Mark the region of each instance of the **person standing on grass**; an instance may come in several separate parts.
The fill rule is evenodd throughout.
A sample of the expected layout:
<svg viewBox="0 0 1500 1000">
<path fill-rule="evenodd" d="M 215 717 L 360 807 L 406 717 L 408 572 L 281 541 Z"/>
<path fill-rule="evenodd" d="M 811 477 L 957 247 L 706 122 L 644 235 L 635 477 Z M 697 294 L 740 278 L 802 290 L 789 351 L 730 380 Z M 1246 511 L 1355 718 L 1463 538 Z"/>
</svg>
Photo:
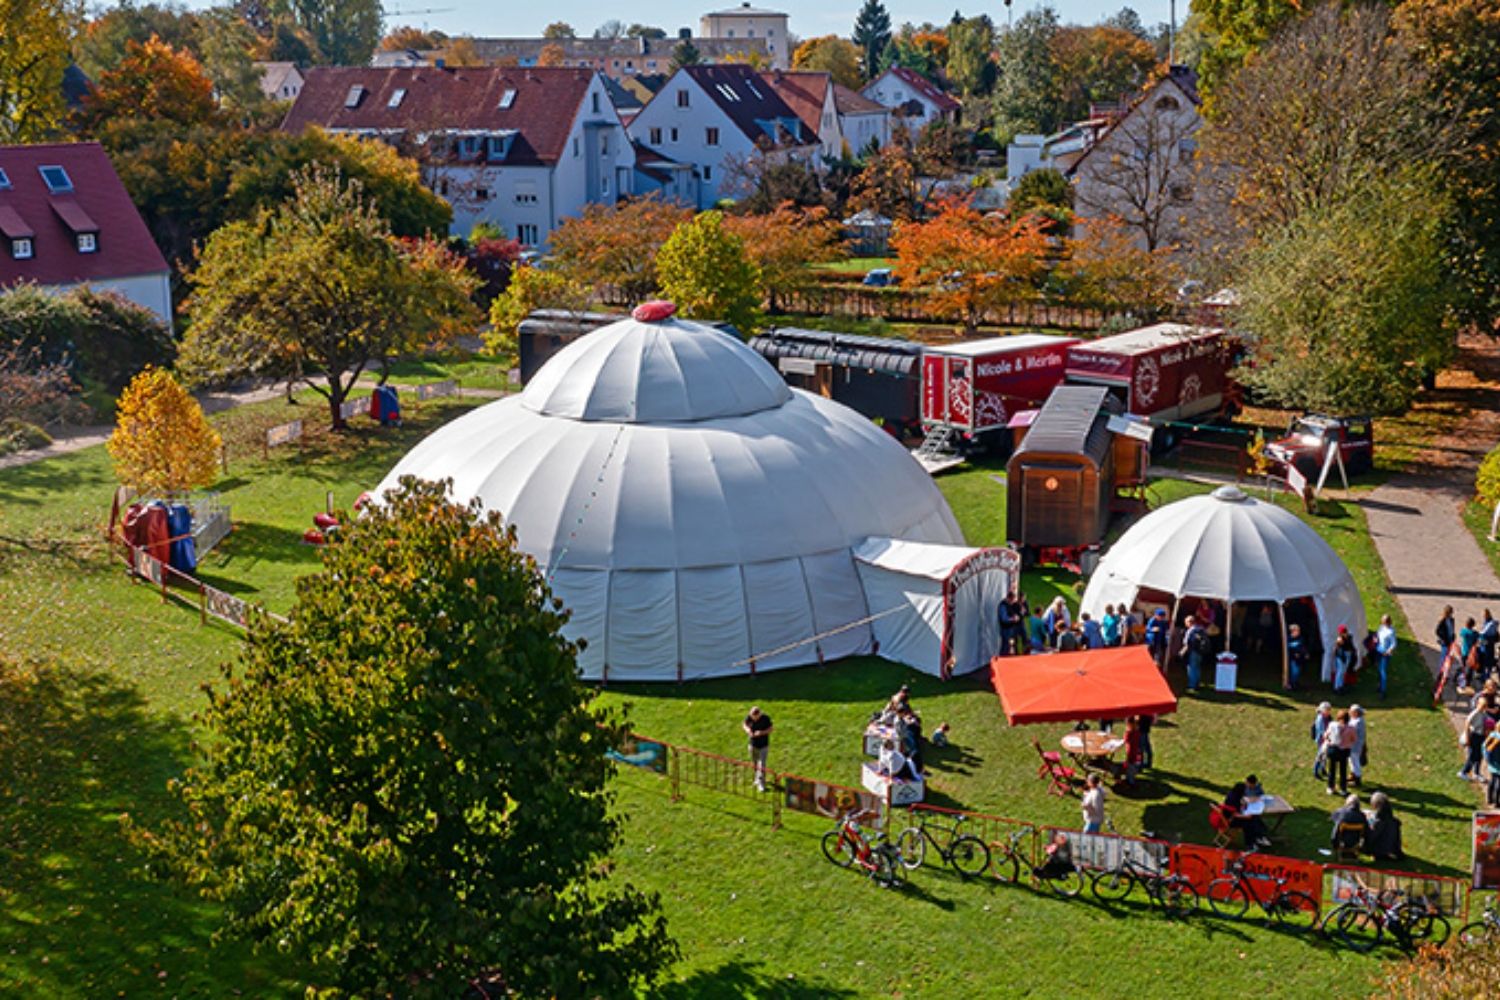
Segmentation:
<svg viewBox="0 0 1500 1000">
<path fill-rule="evenodd" d="M 1318 781 L 1324 779 L 1327 767 L 1327 757 L 1325 741 L 1325 736 L 1327 728 L 1332 721 L 1332 712 L 1330 703 L 1325 701 L 1318 706 L 1311 730 L 1312 738 L 1315 744 L 1315 759 L 1313 769 L 1313 775 Z"/>
<path fill-rule="evenodd" d="M 1143 764 L 1142 736 L 1138 717 L 1131 716 L 1126 722 L 1125 743 L 1125 762 L 1123 770 L 1123 777 L 1126 784 L 1132 788 L 1135 784 L 1135 779 Z"/>
<path fill-rule="evenodd" d="M 1152 767 L 1154 762 L 1154 755 L 1150 735 L 1155 720 L 1153 715 L 1142 715 L 1137 717 L 1137 720 L 1140 742 L 1141 769 L 1148 769 Z"/>
<path fill-rule="evenodd" d="M 1461 666 L 1463 682 L 1460 687 L 1473 688 L 1478 686 L 1473 678 L 1477 672 L 1477 656 L 1476 651 L 1479 640 L 1479 634 L 1474 617 L 1468 617 L 1463 628 L 1458 631 L 1458 654 Z"/>
<path fill-rule="evenodd" d="M 1104 646 L 1115 647 L 1121 645 L 1122 616 L 1116 613 L 1114 605 L 1106 605 L 1100 623 L 1100 628 Z"/>
<path fill-rule="evenodd" d="M 1185 619 L 1186 630 L 1181 655 L 1186 657 L 1188 690 L 1195 691 L 1199 687 L 1203 666 L 1209 647 L 1209 638 L 1206 630 L 1193 615 Z"/>
<path fill-rule="evenodd" d="M 1488 808 L 1500 808 L 1500 729 L 1494 729 L 1486 736 L 1483 748 L 1485 761 L 1489 776 L 1486 800 Z"/>
<path fill-rule="evenodd" d="M 1165 673 L 1167 668 L 1169 625 L 1166 610 L 1158 607 L 1145 627 L 1144 634 L 1145 642 L 1160 670 Z"/>
<path fill-rule="evenodd" d="M 1388 673 L 1390 661 L 1397 645 L 1397 639 L 1390 614 L 1383 614 L 1376 633 L 1375 650 L 1379 681 L 1379 693 L 1382 699 L 1386 697 L 1388 685 Z"/>
<path fill-rule="evenodd" d="M 1482 699 L 1476 699 L 1475 705 L 1467 717 L 1460 738 L 1460 745 L 1466 749 L 1466 762 L 1457 775 L 1462 780 L 1481 780 L 1484 776 L 1484 742 L 1488 731 L 1486 706 Z"/>
<path fill-rule="evenodd" d="M 1056 636 L 1059 631 L 1058 622 L 1062 623 L 1063 628 L 1071 628 L 1072 620 L 1065 599 L 1059 595 L 1051 602 L 1043 617 L 1048 636 Z"/>
<path fill-rule="evenodd" d="M 1023 605 L 1017 594 L 1013 589 L 1001 603 L 998 611 L 1001 640 L 1000 656 L 1018 655 L 1024 652 L 1023 617 Z"/>
<path fill-rule="evenodd" d="M 1105 818 L 1105 791 L 1098 775 L 1091 772 L 1086 779 L 1086 790 L 1082 798 L 1081 807 L 1084 833 L 1099 833 L 1102 829 Z"/>
<path fill-rule="evenodd" d="M 766 788 L 765 776 L 768 757 L 770 735 L 773 728 L 771 717 L 762 711 L 757 705 L 750 709 L 742 725 L 749 739 L 750 756 L 754 766 L 755 784 L 757 791 L 765 792 Z"/>
<path fill-rule="evenodd" d="M 1484 683 L 1490 675 L 1496 665 L 1497 643 L 1500 643 L 1500 625 L 1487 607 L 1482 613 L 1482 618 L 1479 628 L 1478 654 L 1479 676 L 1478 684 Z"/>
<path fill-rule="evenodd" d="M 1347 795 L 1349 786 L 1348 764 L 1355 737 L 1355 733 L 1350 725 L 1351 716 L 1349 711 L 1343 710 L 1327 726 L 1324 737 L 1327 759 L 1327 794 L 1334 795 L 1336 781 L 1339 792 Z"/>
<path fill-rule="evenodd" d="M 1341 692 L 1346 682 L 1356 670 L 1358 657 L 1353 640 L 1345 625 L 1340 625 L 1336 638 L 1333 655 L 1334 667 L 1333 689 L 1335 693 Z"/>
<path fill-rule="evenodd" d="M 1102 648 L 1104 644 L 1102 629 L 1098 622 L 1094 621 L 1088 613 L 1084 612 L 1080 616 L 1080 630 L 1082 634 L 1085 648 L 1090 649 Z"/>
<path fill-rule="evenodd" d="M 1299 689 L 1302 672 L 1310 658 L 1310 652 L 1306 643 L 1302 637 L 1300 625 L 1293 624 L 1288 627 L 1287 653 L 1288 673 L 1288 682 L 1284 689 L 1289 691 Z"/>
<path fill-rule="evenodd" d="M 1353 784 L 1357 787 L 1362 787 L 1363 770 L 1368 762 L 1366 735 L 1367 737 L 1365 712 L 1361 706 L 1356 704 L 1350 707 L 1350 728 L 1355 734 L 1351 748 L 1350 763 Z"/>
<path fill-rule="evenodd" d="M 1445 655 L 1457 637 L 1457 629 L 1453 606 L 1445 606 L 1435 629 L 1435 634 L 1439 649 Z"/>
</svg>

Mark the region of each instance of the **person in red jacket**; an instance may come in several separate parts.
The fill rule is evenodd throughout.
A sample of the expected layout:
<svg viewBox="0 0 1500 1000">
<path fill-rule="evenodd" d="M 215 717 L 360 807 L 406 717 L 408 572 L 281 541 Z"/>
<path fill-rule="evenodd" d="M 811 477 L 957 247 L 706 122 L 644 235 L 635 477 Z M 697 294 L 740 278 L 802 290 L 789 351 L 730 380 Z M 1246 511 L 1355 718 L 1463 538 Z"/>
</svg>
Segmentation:
<svg viewBox="0 0 1500 1000">
<path fill-rule="evenodd" d="M 1144 759 L 1141 730 L 1138 717 L 1132 716 L 1127 720 L 1125 736 L 1125 760 L 1123 774 L 1126 785 L 1134 786 L 1136 776 L 1142 768 Z"/>
</svg>

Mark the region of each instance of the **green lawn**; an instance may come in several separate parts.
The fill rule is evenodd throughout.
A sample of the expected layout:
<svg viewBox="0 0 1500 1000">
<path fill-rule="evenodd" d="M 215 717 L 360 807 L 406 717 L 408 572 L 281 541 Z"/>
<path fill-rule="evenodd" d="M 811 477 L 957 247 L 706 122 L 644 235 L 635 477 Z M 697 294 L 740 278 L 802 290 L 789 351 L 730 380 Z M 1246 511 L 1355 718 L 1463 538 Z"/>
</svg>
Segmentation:
<svg viewBox="0 0 1500 1000">
<path fill-rule="evenodd" d="M 897 262 L 895 257 L 850 257 L 834 261 L 821 263 L 813 265 L 813 270 L 829 271 L 844 274 L 855 274 L 862 275 L 872 269 L 887 268 L 894 268 Z"/>
<path fill-rule="evenodd" d="M 35 996 L 155 992 L 177 996 L 294 995 L 296 971 L 277 956 L 209 946 L 214 906 L 144 877 L 115 820 L 124 811 L 147 823 L 165 810 L 164 781 L 183 767 L 203 684 L 234 651 L 236 634 L 129 582 L 97 542 L 113 484 L 107 457 L 97 448 L 0 474 L 0 535 L 26 544 L 0 543 L 0 649 L 13 654 L 57 654 L 69 667 L 56 681 L 0 693 L 0 979 L 0 993 Z M 663 780 L 631 771 L 619 779 L 620 804 L 630 817 L 617 865 L 623 877 L 659 891 L 685 956 L 665 996 L 748 997 L 1131 994 L 1156 997 L 1181 992 L 1180 974 L 1191 969 L 1193 995 L 1239 995 L 1247 981 L 1280 995 L 1363 995 L 1380 963 L 1267 930 L 1260 923 L 1168 922 L 1140 908 L 1110 911 L 1084 901 L 1064 903 L 1011 887 L 965 883 L 925 869 L 902 894 L 887 893 L 823 861 L 816 842 L 826 824 L 789 813 L 784 829 L 770 830 L 766 805 L 689 789 L 685 802 L 671 803 Z M 870 712 L 904 679 L 928 722 L 951 721 L 956 747 L 934 761 L 933 801 L 1040 822 L 1076 823 L 1076 802 L 1049 797 L 1036 777 L 1031 738 L 1053 745 L 1061 727 L 1007 728 L 982 677 L 943 683 L 879 660 L 860 657 L 820 668 L 685 685 L 609 687 L 604 700 L 627 705 L 640 732 L 719 753 L 743 755 L 739 720 L 754 701 L 776 718 L 774 765 L 809 776 L 856 785 L 859 730 Z M 420 437 L 477 401 L 439 399 L 409 410 L 404 428 L 380 432 L 360 420 L 348 435 L 312 434 L 302 450 L 287 447 L 262 458 L 254 444 L 262 427 L 298 414 L 314 425 L 322 412 L 277 401 L 216 418 L 234 446 L 223 494 L 234 508 L 237 530 L 203 565 L 206 579 L 279 610 L 289 606 L 293 579 L 317 566 L 317 552 L 298 541 L 328 491 L 345 507 Z M 1236 696 L 1194 695 L 1155 732 L 1158 766 L 1136 792 L 1110 801 L 1118 830 L 1205 840 L 1205 806 L 1252 769 L 1300 809 L 1285 825 L 1284 853 L 1316 858 L 1331 803 L 1308 774 L 1310 706 L 1321 697 L 1256 688 Z M 1427 681 L 1408 643 L 1396 664 L 1392 701 L 1372 707 L 1369 788 L 1387 788 L 1404 818 L 1413 869 L 1458 874 L 1467 863 L 1466 816 L 1475 803 L 1470 787 L 1454 781 L 1452 736 L 1426 702 Z M 1375 615 L 1395 608 L 1357 507 L 1327 503 L 1313 525 L 1345 556 Z M 938 480 L 974 544 L 1004 541 L 1004 488 L 981 465 Z M 1034 601 L 1077 590 L 1066 572 L 1030 572 L 1024 584 Z M 1207 488 L 1173 481 L 1155 485 L 1162 500 Z"/>
</svg>

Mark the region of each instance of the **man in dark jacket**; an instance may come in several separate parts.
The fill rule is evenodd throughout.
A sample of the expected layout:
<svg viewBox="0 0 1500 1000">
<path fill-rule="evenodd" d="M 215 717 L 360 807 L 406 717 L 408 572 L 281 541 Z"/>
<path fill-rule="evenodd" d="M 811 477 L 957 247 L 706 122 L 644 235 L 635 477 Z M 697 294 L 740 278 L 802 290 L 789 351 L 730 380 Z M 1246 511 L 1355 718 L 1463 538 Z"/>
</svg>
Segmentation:
<svg viewBox="0 0 1500 1000">
<path fill-rule="evenodd" d="M 1166 610 L 1159 607 L 1147 622 L 1145 626 L 1145 641 L 1158 667 L 1165 671 L 1168 646 L 1169 625 Z"/>
<path fill-rule="evenodd" d="M 1369 830 L 1368 820 L 1361 808 L 1358 795 L 1350 794 L 1342 807 L 1332 814 L 1332 831 L 1329 843 L 1335 851 L 1356 852 L 1364 846 Z"/>
<path fill-rule="evenodd" d="M 1404 859 L 1402 848 L 1401 821 L 1395 817 L 1387 795 L 1377 791 L 1371 798 L 1373 817 L 1364 844 L 1365 850 L 1377 861 L 1400 861 Z"/>
</svg>

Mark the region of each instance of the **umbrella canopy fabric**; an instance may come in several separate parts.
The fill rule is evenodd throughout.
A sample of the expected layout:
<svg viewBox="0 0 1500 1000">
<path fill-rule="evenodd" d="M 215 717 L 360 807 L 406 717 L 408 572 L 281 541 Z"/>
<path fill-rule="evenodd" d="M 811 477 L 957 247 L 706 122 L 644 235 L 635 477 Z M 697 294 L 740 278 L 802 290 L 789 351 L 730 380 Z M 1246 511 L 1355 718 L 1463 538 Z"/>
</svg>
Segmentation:
<svg viewBox="0 0 1500 1000">
<path fill-rule="evenodd" d="M 1177 700 L 1144 645 L 1029 656 L 997 657 L 992 661 L 992 681 L 1010 725 L 1075 721 L 1170 713 L 1176 710 Z"/>
</svg>

